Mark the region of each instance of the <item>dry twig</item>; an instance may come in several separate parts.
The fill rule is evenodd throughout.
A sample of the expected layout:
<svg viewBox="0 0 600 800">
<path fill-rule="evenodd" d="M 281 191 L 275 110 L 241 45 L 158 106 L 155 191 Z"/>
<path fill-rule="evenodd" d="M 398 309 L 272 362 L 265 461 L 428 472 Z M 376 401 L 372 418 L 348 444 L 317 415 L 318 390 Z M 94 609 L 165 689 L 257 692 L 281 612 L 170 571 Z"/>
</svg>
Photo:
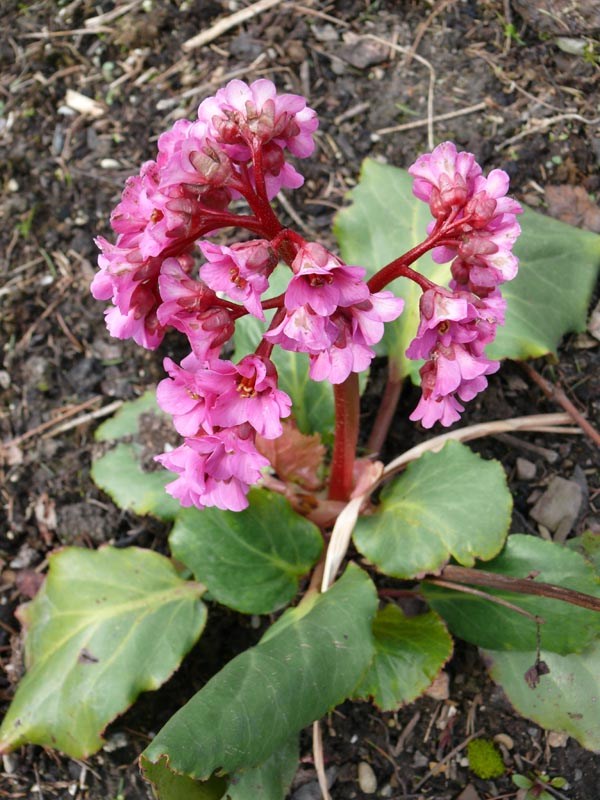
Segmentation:
<svg viewBox="0 0 600 800">
<path fill-rule="evenodd" d="M 227 17 L 221 19 L 209 28 L 184 42 L 182 48 L 185 52 L 189 52 L 213 41 L 232 28 L 237 26 L 250 19 L 280 4 L 283 0 L 259 0 L 250 6 L 243 8 Z"/>
<path fill-rule="evenodd" d="M 538 385 L 549 399 L 558 403 L 589 438 L 598 446 L 600 446 L 600 434 L 575 406 L 565 393 L 562 388 L 553 384 L 548 381 L 540 374 L 527 362 L 522 362 L 521 366 L 532 380 Z"/>
<path fill-rule="evenodd" d="M 328 790 L 327 778 L 324 765 L 324 758 L 321 727 L 319 721 L 313 722 L 313 754 L 315 767 L 322 796 L 322 800 L 332 800 Z"/>
</svg>

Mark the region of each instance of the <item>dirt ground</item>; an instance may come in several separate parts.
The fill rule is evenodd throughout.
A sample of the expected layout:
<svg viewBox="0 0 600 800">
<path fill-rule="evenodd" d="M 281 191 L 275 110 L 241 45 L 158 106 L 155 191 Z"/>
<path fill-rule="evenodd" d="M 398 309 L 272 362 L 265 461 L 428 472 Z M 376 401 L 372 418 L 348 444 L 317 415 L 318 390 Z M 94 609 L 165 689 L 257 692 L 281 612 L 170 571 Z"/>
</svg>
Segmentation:
<svg viewBox="0 0 600 800">
<path fill-rule="evenodd" d="M 109 234 L 109 216 L 127 176 L 154 154 L 157 135 L 180 117 L 193 117 L 198 102 L 234 76 L 248 80 L 267 75 L 283 90 L 304 93 L 321 118 L 316 156 L 302 165 L 306 186 L 281 201 L 281 214 L 294 227 L 298 219 L 330 246 L 332 217 L 356 181 L 362 158 L 369 156 L 407 167 L 427 146 L 427 100 L 433 84 L 434 135 L 474 152 L 486 170 L 498 166 L 509 172 L 516 198 L 546 213 L 600 232 L 600 212 L 589 199 L 600 194 L 600 9 L 588 0 L 483 1 L 286 0 L 192 50 L 182 43 L 250 3 L 245 0 L 169 0 L 24 2 L 3 1 L 0 43 L 0 310 L 0 442 L 0 678 L 0 703 L 7 707 L 22 669 L 14 608 L 36 592 L 49 551 L 61 545 L 135 544 L 164 550 L 167 530 L 157 522 L 120 512 L 91 482 L 89 472 L 95 426 L 109 403 L 134 398 L 157 381 L 167 342 L 157 354 L 108 338 L 100 305 L 88 294 L 96 257 L 93 236 Z M 544 771 L 569 782 L 555 797 L 594 800 L 600 796 L 600 758 L 515 716 L 504 696 L 488 679 L 475 649 L 460 644 L 448 668 L 449 696 L 426 697 L 394 714 L 381 714 L 367 704 L 345 704 L 324 725 L 326 756 L 334 800 L 372 797 L 476 800 L 516 796 L 510 772 Z M 5 757 L 0 767 L 0 798 L 127 800 L 152 797 L 134 761 L 152 733 L 229 658 L 258 639 L 260 633 L 248 619 L 225 610 L 213 613 L 207 632 L 177 674 L 158 692 L 146 695 L 108 730 L 108 746 L 84 764 L 32 746 Z M 572 530 L 600 530 L 600 506 L 597 451 L 587 437 L 524 436 L 482 441 L 478 451 L 503 461 L 515 496 L 514 530 L 538 532 L 530 513 L 532 499 L 556 475 L 583 482 L 587 502 Z M 600 415 L 600 346 L 586 334 L 567 338 L 556 362 L 541 360 L 534 367 L 563 388 L 572 401 L 596 423 Z M 492 380 L 489 392 L 470 409 L 466 422 L 557 410 L 519 365 L 507 364 Z M 476 730 L 510 736 L 507 775 L 493 783 L 470 775 L 461 745 Z M 383 455 L 391 457 L 423 437 L 405 418 L 417 391 L 407 388 Z M 303 739 L 303 761 L 292 789 L 294 800 L 317 799 L 308 733 Z M 365 419 L 373 415 L 384 376 L 376 367 L 364 404 Z M 379 789 L 366 795 L 356 780 L 360 761 L 371 765 Z M 535 465 L 535 476 L 526 478 L 517 458 Z"/>
</svg>

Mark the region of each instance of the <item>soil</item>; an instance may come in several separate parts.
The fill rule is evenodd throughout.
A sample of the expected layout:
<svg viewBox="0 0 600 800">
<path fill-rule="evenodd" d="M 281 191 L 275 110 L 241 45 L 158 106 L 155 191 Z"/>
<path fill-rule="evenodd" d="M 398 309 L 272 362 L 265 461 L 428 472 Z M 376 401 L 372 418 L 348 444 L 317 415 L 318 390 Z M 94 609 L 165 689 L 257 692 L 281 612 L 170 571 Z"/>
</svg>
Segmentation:
<svg viewBox="0 0 600 800">
<path fill-rule="evenodd" d="M 93 236 L 109 234 L 109 216 L 127 176 L 154 154 L 157 135 L 181 116 L 192 118 L 198 102 L 232 77 L 273 79 L 281 89 L 305 94 L 321 118 L 317 154 L 302 166 L 307 182 L 278 209 L 293 227 L 298 216 L 313 234 L 332 246 L 331 219 L 356 181 L 362 158 L 369 156 L 406 168 L 427 146 L 427 103 L 430 75 L 434 76 L 433 114 L 455 116 L 433 122 L 436 141 L 449 138 L 476 154 L 486 170 L 499 166 L 510 173 L 514 195 L 532 207 L 599 231 L 598 212 L 589 198 L 600 191 L 598 20 L 591 3 L 448 0 L 437 2 L 362 0 L 283 2 L 188 52 L 182 43 L 249 3 L 235 0 L 17 2 L 4 0 L 0 61 L 0 143 L 3 163 L 0 208 L 1 395 L 0 530 L 0 701 L 7 706 L 22 668 L 15 607 L 35 594 L 50 551 L 62 545 L 134 544 L 164 550 L 167 530 L 158 522 L 121 512 L 92 483 L 89 474 L 94 428 L 109 402 L 132 399 L 157 382 L 167 343 L 157 355 L 109 338 L 99 304 L 88 294 L 96 257 Z M 371 797 L 494 798 L 515 796 L 510 772 L 542 771 L 569 781 L 556 797 L 593 800 L 599 796 L 600 759 L 571 740 L 565 741 L 516 716 L 500 691 L 489 681 L 476 650 L 460 643 L 447 670 L 449 696 L 425 697 L 394 714 L 382 714 L 367 704 L 345 704 L 324 723 L 325 750 L 334 800 Z M 159 692 L 148 694 L 107 730 L 108 746 L 84 763 L 32 746 L 5 757 L 0 775 L 0 798 L 150 799 L 151 792 L 139 775 L 135 758 L 153 732 L 228 659 L 257 640 L 261 632 L 250 619 L 215 608 L 206 634 L 175 676 Z M 537 435 L 482 440 L 476 449 L 503 462 L 515 497 L 514 530 L 539 531 L 530 514 L 532 494 L 556 476 L 586 480 L 586 504 L 572 531 L 600 530 L 597 452 L 589 438 Z M 593 337 L 572 335 L 562 345 L 558 358 L 535 362 L 535 368 L 556 383 L 592 421 L 599 417 L 600 347 Z M 469 409 L 465 422 L 558 410 L 517 364 L 508 364 L 492 379 L 490 390 Z M 514 744 L 505 754 L 510 771 L 496 782 L 476 779 L 465 766 L 463 749 L 444 759 L 480 728 L 487 735 L 509 734 Z M 383 454 L 390 458 L 424 436 L 405 419 L 417 391 L 407 388 Z M 296 800 L 317 796 L 309 733 L 302 740 L 303 762 L 293 785 Z M 365 421 L 372 420 L 385 375 L 377 364 L 364 403 Z M 370 763 L 379 787 L 373 796 L 362 792 L 357 781 L 358 762 Z M 535 478 L 527 480 L 516 467 L 516 458 L 525 458 L 536 466 Z M 413 126 L 388 134 L 384 129 L 409 123 Z M 93 100 L 84 109 L 74 91 Z"/>
</svg>

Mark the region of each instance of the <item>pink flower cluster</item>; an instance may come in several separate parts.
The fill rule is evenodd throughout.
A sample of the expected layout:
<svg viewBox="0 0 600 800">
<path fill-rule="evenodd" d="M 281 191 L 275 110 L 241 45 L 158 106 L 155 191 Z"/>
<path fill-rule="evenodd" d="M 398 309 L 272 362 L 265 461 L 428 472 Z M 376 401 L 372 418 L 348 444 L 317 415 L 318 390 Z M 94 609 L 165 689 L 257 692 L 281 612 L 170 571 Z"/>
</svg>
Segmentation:
<svg viewBox="0 0 600 800">
<path fill-rule="evenodd" d="M 317 117 L 300 96 L 276 93 L 273 83 L 262 79 L 249 85 L 235 80 L 201 103 L 196 122 L 181 120 L 159 138 L 157 159 L 144 164 L 139 175 L 129 179 L 110 220 L 118 239 L 114 245 L 99 237 L 99 270 L 91 287 L 95 297 L 114 303 L 105 314 L 110 332 L 120 338 L 131 337 L 143 347 L 157 348 L 169 327 L 185 335 L 192 352 L 178 365 L 168 358 L 163 362 L 169 377 L 158 384 L 157 399 L 162 409 L 173 416 L 175 428 L 185 440 L 181 446 L 156 458 L 178 476 L 166 489 L 184 505 L 240 510 L 247 505 L 246 493 L 269 462 L 255 447 L 255 436 L 273 440 L 282 434 L 281 420 L 290 414 L 291 399 L 277 387 L 277 372 L 269 356 L 274 346 L 309 354 L 311 377 L 338 383 L 367 367 L 374 355 L 373 347 L 383 336 L 384 322 L 399 316 L 403 303 L 389 292 L 370 293 L 363 268 L 346 266 L 321 246 L 286 234 L 271 210 L 269 201 L 282 187 L 297 188 L 304 179 L 286 159 L 287 152 L 302 159 L 313 152 Z M 248 313 L 264 322 L 263 298 L 282 252 L 293 270 L 282 307 L 255 352 L 235 364 L 221 358 L 221 350 L 233 335 L 236 318 Z M 224 247 L 204 237 L 229 225 L 244 228 L 261 237 Z M 243 217 L 228 210 L 232 199 L 244 197 L 252 213 Z M 205 258 L 194 278 L 194 254 Z"/>
<path fill-rule="evenodd" d="M 113 307 L 105 313 L 110 334 L 119 338 L 132 338 L 139 344 L 152 350 L 160 344 L 167 328 L 195 325 L 189 313 L 184 323 L 179 313 L 176 322 L 170 317 L 172 299 L 161 294 L 166 260 L 172 277 L 176 258 L 183 273 L 190 274 L 196 241 L 213 231 L 236 223 L 236 216 L 227 210 L 233 198 L 243 196 L 252 209 L 260 207 L 262 187 L 270 199 L 283 187 L 294 188 L 302 184 L 303 178 L 286 159 L 287 152 L 301 159 L 310 155 L 314 148 L 313 134 L 319 124 L 315 113 L 300 95 L 277 94 L 274 84 L 264 79 L 248 85 L 237 79 L 200 104 L 197 121 L 180 120 L 158 139 L 158 157 L 144 164 L 138 176 L 129 177 L 121 199 L 110 218 L 118 240 L 113 245 L 100 236 L 96 241 L 101 252 L 98 272 L 92 284 L 92 293 L 99 300 L 112 300 Z M 261 316 L 256 294 L 264 290 L 272 254 L 266 254 L 264 241 L 251 253 L 245 247 L 226 249 L 239 272 L 231 276 L 228 286 L 249 311 Z M 216 292 L 225 289 L 224 278 L 207 268 L 202 277 Z M 194 314 L 223 306 L 204 294 L 201 306 L 194 299 Z M 259 229 L 255 217 L 239 219 L 251 229 Z M 212 263 L 220 258 L 213 249 L 207 257 Z M 207 329 L 204 317 L 197 323 L 197 329 Z"/>
<path fill-rule="evenodd" d="M 246 497 L 249 487 L 260 479 L 261 470 L 270 463 L 258 451 L 254 445 L 256 433 L 267 439 L 275 439 L 282 434 L 281 420 L 290 414 L 291 399 L 277 387 L 277 373 L 270 359 L 256 355 L 245 356 L 237 365 L 225 360 L 201 361 L 191 353 L 178 367 L 169 357 L 165 359 L 164 366 L 169 376 L 158 385 L 157 400 L 162 409 L 173 416 L 175 428 L 185 439 L 181 446 L 155 458 L 166 468 L 178 474 L 177 479 L 166 486 L 167 490 L 185 506 L 205 507 L 210 506 L 237 511 L 248 506 Z"/>
<path fill-rule="evenodd" d="M 308 353 L 310 362 L 309 376 L 318 381 L 327 380 L 334 384 L 342 383 L 353 372 L 361 372 L 368 367 L 375 354 L 372 346 L 380 341 L 383 335 L 385 322 L 395 319 L 402 313 L 404 302 L 389 292 L 371 293 L 364 279 L 366 271 L 360 267 L 345 265 L 318 243 L 307 243 L 298 250 L 292 265 L 293 275 L 285 293 L 284 304 L 286 312 L 280 323 L 265 334 L 265 339 L 290 351 Z"/>
<path fill-rule="evenodd" d="M 424 292 L 420 305 L 420 322 L 416 337 L 406 351 L 409 358 L 426 360 L 420 371 L 422 382 L 422 398 L 410 418 L 430 428 L 438 421 L 447 426 L 458 420 L 464 408 L 460 401 L 468 401 L 488 386 L 486 376 L 496 371 L 500 364 L 485 357 L 484 347 L 494 340 L 497 326 L 504 323 L 505 303 L 497 286 L 515 277 L 519 262 L 511 250 L 521 230 L 515 218 L 522 210 L 517 202 L 506 196 L 509 181 L 505 171 L 494 170 L 485 178 L 472 153 L 457 152 L 455 145 L 446 141 L 420 158 L 408 170 L 414 178 L 413 193 L 428 204 L 434 219 L 427 231 L 441 243 L 431 252 L 435 261 L 442 263 L 452 260 L 450 289 L 435 287 Z"/>
</svg>

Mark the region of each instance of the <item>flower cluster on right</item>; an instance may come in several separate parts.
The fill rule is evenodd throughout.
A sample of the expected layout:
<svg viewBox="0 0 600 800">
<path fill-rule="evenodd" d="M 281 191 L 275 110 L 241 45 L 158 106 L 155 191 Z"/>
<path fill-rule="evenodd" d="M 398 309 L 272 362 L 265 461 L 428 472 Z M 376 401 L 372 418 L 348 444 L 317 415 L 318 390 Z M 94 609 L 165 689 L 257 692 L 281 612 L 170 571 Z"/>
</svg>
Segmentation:
<svg viewBox="0 0 600 800">
<path fill-rule="evenodd" d="M 461 402 L 467 402 L 487 387 L 487 376 L 499 369 L 499 362 L 486 358 L 485 347 L 494 340 L 497 326 L 504 323 L 505 302 L 497 286 L 515 277 L 519 262 L 511 250 L 521 230 L 515 216 L 523 211 L 516 201 L 506 196 L 509 183 L 508 175 L 502 170 L 492 170 L 486 178 L 472 154 L 458 151 L 452 142 L 443 142 L 429 154 L 421 155 L 408 171 L 414 177 L 413 194 L 428 204 L 434 218 L 427 231 L 439 244 L 432 250 L 432 258 L 439 263 L 451 262 L 452 279 L 448 289 L 438 286 L 425 290 L 420 301 L 420 324 L 416 335 L 405 353 L 410 359 L 426 359 L 421 371 L 422 398 L 410 418 L 428 428 L 439 422 L 446 427 L 458 420 L 464 408 Z"/>
</svg>

